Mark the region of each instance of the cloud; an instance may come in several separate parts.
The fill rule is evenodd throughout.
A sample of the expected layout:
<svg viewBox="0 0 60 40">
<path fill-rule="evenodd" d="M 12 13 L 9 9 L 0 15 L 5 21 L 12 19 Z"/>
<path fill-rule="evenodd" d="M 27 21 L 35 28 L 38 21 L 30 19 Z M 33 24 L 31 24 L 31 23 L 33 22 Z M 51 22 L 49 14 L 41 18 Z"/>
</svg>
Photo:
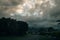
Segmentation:
<svg viewBox="0 0 60 40">
<path fill-rule="evenodd" d="M 0 6 L 14 6 L 20 4 L 24 3 L 23 2 L 23 0 L 0 0 Z"/>
<path fill-rule="evenodd" d="M 40 18 L 40 17 L 35 17 L 35 16 L 32 16 L 29 18 L 27 16 L 26 17 L 23 17 L 19 15 L 16 15 L 13 18 L 17 19 L 17 20 L 23 20 L 28 22 L 30 26 L 34 26 L 34 27 L 37 26 L 37 27 L 40 27 L 40 26 L 51 26 L 51 25 L 56 25 L 54 21 L 55 19 L 59 19 L 60 16 L 60 0 L 55 0 L 56 1 L 56 4 L 58 6 L 54 7 L 55 8 L 49 9 L 49 7 L 48 8 L 45 8 L 46 10 L 45 11 L 43 7 L 40 8 L 40 5 L 36 4 L 35 6 L 36 6 L 36 8 L 32 10 L 29 10 L 30 13 L 33 14 L 34 12 L 37 12 L 35 10 L 40 10 L 40 9 L 43 9 L 44 12 L 44 15 L 43 18 Z M 10 17 L 10 14 L 15 12 L 14 10 L 16 10 L 16 6 L 21 4 L 22 5 L 24 2 L 23 0 L 0 0 L 0 17 Z M 43 6 L 43 5 L 42 5 Z M 28 12 L 27 13 L 28 13 Z"/>
<path fill-rule="evenodd" d="M 16 8 L 16 6 L 23 3 L 23 0 L 0 0 L 0 17 L 9 17 L 10 15 L 10 13 L 14 12 L 14 8 Z"/>
</svg>

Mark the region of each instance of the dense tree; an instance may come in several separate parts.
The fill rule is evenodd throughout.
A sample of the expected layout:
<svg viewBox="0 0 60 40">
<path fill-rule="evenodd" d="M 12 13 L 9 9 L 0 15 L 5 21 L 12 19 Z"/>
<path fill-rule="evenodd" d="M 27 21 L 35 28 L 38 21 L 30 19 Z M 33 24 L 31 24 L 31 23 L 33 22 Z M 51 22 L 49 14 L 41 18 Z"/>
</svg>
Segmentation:
<svg viewBox="0 0 60 40">
<path fill-rule="evenodd" d="M 48 32 L 52 32 L 56 30 L 52 27 L 49 27 L 48 30 Z"/>
<path fill-rule="evenodd" d="M 54 39 L 59 40 L 60 40 L 60 31 L 56 29 L 52 28 L 54 27 L 51 27 L 47 28 L 48 30 L 47 32 L 45 28 L 40 28 L 40 35 L 46 36 L 47 35 L 53 37 L 57 37 Z"/>
<path fill-rule="evenodd" d="M 46 32 L 46 28 L 41 27 L 39 31 L 40 33 L 40 35 L 47 35 L 45 34 Z"/>
<path fill-rule="evenodd" d="M 25 22 L 21 21 L 17 21 L 13 19 L 8 18 L 4 18 L 4 17 L 0 19 L 0 35 L 25 35 L 28 30 L 28 24 Z"/>
</svg>

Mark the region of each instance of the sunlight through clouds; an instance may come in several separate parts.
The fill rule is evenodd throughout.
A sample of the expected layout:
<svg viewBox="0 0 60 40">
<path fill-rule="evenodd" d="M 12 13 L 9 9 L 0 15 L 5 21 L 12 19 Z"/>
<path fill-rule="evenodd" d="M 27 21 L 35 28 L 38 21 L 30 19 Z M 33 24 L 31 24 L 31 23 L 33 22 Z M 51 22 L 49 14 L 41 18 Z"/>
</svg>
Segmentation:
<svg viewBox="0 0 60 40">
<path fill-rule="evenodd" d="M 20 16 L 24 18 L 27 18 L 28 16 L 29 19 L 33 17 L 36 18 L 38 17 L 41 18 L 45 19 L 43 17 L 47 16 L 47 15 L 49 11 L 50 10 L 54 8 L 55 6 L 56 8 L 56 5 L 55 0 L 5 0 L 7 1 L 0 0 L 1 2 L 1 4 L 0 5 L 3 5 L 1 6 L 0 7 L 2 13 L 8 15 L 9 18 L 11 15 L 13 16 L 11 17 Z M 7 3 L 7 4 L 6 5 L 6 3 Z M 5 12 L 2 12 L 3 11 Z M 11 13 L 12 13 L 13 14 L 11 14 Z"/>
<path fill-rule="evenodd" d="M 28 24 L 31 24 L 35 26 L 34 24 L 35 22 L 38 27 L 38 23 L 40 26 L 40 23 L 43 25 L 50 23 L 49 24 L 51 23 L 48 21 L 53 20 L 54 20 L 58 18 L 59 20 L 60 18 L 60 14 L 59 16 L 60 13 L 57 12 L 60 12 L 59 9 L 60 11 L 60 0 L 0 0 L 0 18 L 3 17 L 14 18 L 12 19 L 20 20 L 28 22 L 31 22 Z"/>
<path fill-rule="evenodd" d="M 22 5 L 20 4 L 16 6 L 17 9 L 15 10 L 17 15 L 18 14 L 19 15 L 20 14 L 22 16 L 24 15 L 24 17 L 27 16 L 29 17 L 33 15 L 33 16 L 38 16 L 41 15 L 42 18 L 42 15 L 45 15 L 45 13 L 44 12 L 47 11 L 52 8 L 56 6 L 54 0 L 23 0 L 24 2 Z M 30 13 L 30 10 L 33 10 L 32 13 Z M 41 11 L 43 11 L 41 12 Z M 34 9 L 34 10 L 33 9 Z"/>
</svg>

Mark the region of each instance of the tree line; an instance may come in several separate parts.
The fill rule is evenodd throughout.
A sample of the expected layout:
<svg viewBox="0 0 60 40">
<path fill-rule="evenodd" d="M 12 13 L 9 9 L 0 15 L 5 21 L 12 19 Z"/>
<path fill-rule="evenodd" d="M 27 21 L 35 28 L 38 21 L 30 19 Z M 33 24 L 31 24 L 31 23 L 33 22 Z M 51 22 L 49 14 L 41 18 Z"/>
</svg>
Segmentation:
<svg viewBox="0 0 60 40">
<path fill-rule="evenodd" d="M 55 37 L 55 40 L 60 40 L 60 20 L 55 21 L 58 22 L 57 27 L 59 28 L 55 29 L 53 27 L 45 28 L 41 27 L 43 28 L 40 28 L 39 32 L 41 33 L 38 35 L 43 35 L 44 36 L 49 35 L 47 36 Z"/>
<path fill-rule="evenodd" d="M 17 21 L 13 19 L 9 18 L 4 18 L 4 17 L 0 19 L 0 36 L 10 36 L 8 35 L 14 36 L 12 35 L 16 36 L 19 35 L 17 36 L 25 35 L 28 30 L 28 24 L 26 22 L 22 21 Z"/>
</svg>

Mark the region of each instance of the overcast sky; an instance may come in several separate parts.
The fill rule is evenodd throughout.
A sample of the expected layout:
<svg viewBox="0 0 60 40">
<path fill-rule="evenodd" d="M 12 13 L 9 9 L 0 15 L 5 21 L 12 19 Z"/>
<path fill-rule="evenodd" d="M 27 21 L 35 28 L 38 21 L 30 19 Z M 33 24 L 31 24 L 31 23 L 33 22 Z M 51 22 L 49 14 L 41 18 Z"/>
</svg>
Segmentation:
<svg viewBox="0 0 60 40">
<path fill-rule="evenodd" d="M 18 20 L 22 20 L 28 22 L 30 26 L 35 27 L 39 27 L 43 26 L 48 27 L 53 26 L 57 24 L 54 20 L 59 19 L 60 19 L 60 0 L 0 0 L 0 18 L 3 17 L 8 17 Z"/>
</svg>

